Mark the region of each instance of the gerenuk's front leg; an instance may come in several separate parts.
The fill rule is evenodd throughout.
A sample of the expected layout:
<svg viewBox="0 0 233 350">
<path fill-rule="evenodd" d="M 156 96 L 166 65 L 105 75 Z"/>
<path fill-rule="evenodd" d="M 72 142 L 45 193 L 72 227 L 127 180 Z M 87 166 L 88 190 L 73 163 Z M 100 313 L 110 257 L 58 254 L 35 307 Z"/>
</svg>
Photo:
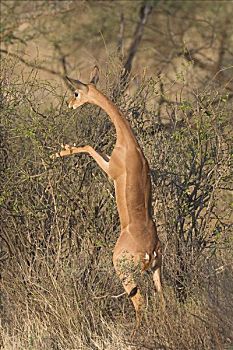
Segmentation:
<svg viewBox="0 0 233 350">
<path fill-rule="evenodd" d="M 55 157 L 62 157 L 80 153 L 86 153 L 90 155 L 97 163 L 104 172 L 108 175 L 109 175 L 109 161 L 107 161 L 97 152 L 90 146 L 89 145 L 81 147 L 77 147 L 68 145 L 65 145 L 64 149 L 57 153 L 56 153 Z"/>
</svg>

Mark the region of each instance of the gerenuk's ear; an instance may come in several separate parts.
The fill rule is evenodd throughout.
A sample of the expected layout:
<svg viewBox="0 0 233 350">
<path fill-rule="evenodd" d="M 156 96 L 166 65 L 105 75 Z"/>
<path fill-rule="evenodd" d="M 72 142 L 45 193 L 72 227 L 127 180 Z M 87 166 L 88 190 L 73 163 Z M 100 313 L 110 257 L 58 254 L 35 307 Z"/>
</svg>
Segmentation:
<svg viewBox="0 0 233 350">
<path fill-rule="evenodd" d="M 98 83 L 99 79 L 99 70 L 98 66 L 94 66 L 94 67 L 91 73 L 90 78 L 90 83 L 94 84 L 95 85 Z"/>
<path fill-rule="evenodd" d="M 89 90 L 87 85 L 83 83 L 78 80 L 73 79 L 66 76 L 66 78 L 75 90 L 83 91 L 83 92 L 87 93 L 88 91 Z"/>
</svg>

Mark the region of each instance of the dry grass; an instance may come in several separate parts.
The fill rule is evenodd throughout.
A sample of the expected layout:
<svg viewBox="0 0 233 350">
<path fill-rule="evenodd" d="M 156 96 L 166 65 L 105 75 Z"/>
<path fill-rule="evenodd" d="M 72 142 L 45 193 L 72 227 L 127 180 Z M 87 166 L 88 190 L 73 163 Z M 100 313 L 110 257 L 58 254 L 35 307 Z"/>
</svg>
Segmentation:
<svg viewBox="0 0 233 350">
<path fill-rule="evenodd" d="M 232 341 L 232 282 L 229 277 L 232 272 L 231 268 L 226 268 L 220 273 L 209 274 L 209 279 L 199 278 L 200 287 L 195 287 L 195 296 L 189 298 L 185 304 L 179 304 L 171 288 L 165 285 L 166 308 L 163 312 L 153 293 L 153 288 L 147 274 L 142 280 L 144 294 L 147 300 L 147 307 L 142 325 L 134 337 L 130 335 L 134 328 L 134 313 L 133 308 L 126 296 L 116 299 L 111 296 L 120 292 L 122 288 L 113 273 L 110 261 L 106 262 L 104 254 L 89 268 L 88 253 L 86 251 L 86 261 L 80 265 L 80 261 L 69 257 L 66 263 L 58 265 L 53 269 L 48 265 L 45 257 L 41 256 L 40 269 L 36 274 L 32 266 L 26 266 L 22 261 L 18 263 L 12 258 L 2 276 L 2 339 L 3 349 L 111 349 L 223 349 L 227 343 Z"/>
<path fill-rule="evenodd" d="M 89 143 L 110 154 L 114 141 L 113 132 L 104 115 L 92 108 L 82 109 L 78 115 L 68 112 L 63 100 L 57 108 L 44 106 L 38 115 L 37 95 L 42 96 L 40 101 L 46 101 L 46 94 L 56 94 L 56 90 L 46 82 L 42 83 L 34 79 L 23 82 L 11 80 L 8 66 L 7 79 L 3 80 L 4 84 L 2 125 L 1 134 L 4 139 L 1 156 L 3 160 L 1 207 L 1 316 L 2 348 L 6 350 L 48 350 L 100 349 L 109 350 L 123 349 L 168 350 L 230 349 L 233 340 L 232 297 L 232 241 L 229 228 L 229 200 L 224 201 L 224 214 L 217 210 L 218 220 L 217 232 L 209 229 L 210 218 L 203 230 L 199 230 L 202 240 L 196 240 L 195 234 L 189 246 L 186 241 L 187 229 L 191 223 L 185 195 L 190 188 L 186 186 L 176 202 L 175 181 L 184 183 L 186 165 L 189 165 L 188 149 L 195 146 L 195 129 L 191 129 L 193 138 L 183 137 L 190 126 L 184 123 L 181 127 L 172 125 L 170 130 L 158 128 L 155 123 L 153 110 L 147 110 L 143 103 L 147 96 L 153 95 L 156 82 L 140 86 L 133 97 L 128 95 L 120 97 L 118 103 L 129 116 L 155 174 L 154 190 L 160 203 L 158 208 L 159 232 L 164 248 L 164 288 L 167 308 L 163 312 L 154 293 L 151 279 L 147 273 L 139 281 L 147 305 L 142 325 L 135 336 L 130 335 L 134 329 L 135 315 L 130 300 L 124 295 L 118 298 L 112 297 L 122 293 L 123 289 L 112 267 L 112 250 L 119 233 L 119 224 L 112 185 L 89 158 L 83 156 L 52 162 L 48 156 L 59 148 L 60 143 L 74 141 L 78 144 Z M 221 175 L 225 185 L 229 179 L 228 153 L 221 153 L 221 147 L 216 145 L 213 140 L 228 142 L 224 133 L 227 117 L 217 130 L 219 137 L 213 138 L 207 131 L 215 132 L 208 120 L 208 127 L 206 132 L 212 147 L 206 168 L 213 167 L 221 170 L 214 178 L 207 178 L 214 185 L 208 189 L 212 194 L 216 181 Z M 183 271 L 187 297 L 184 303 L 179 303 L 177 296 L 177 275 L 180 271 L 180 257 L 186 257 L 186 265 Z M 180 239 L 176 221 L 182 204 L 187 227 L 184 224 L 184 235 Z M 207 185 L 204 171 L 198 194 Z M 214 191 L 214 208 L 218 208 L 218 196 Z M 25 84 L 32 87 L 25 96 Z M 204 239 L 207 246 L 198 245 Z M 182 250 L 177 249 L 178 243 L 182 244 Z M 198 147 L 195 151 L 199 160 Z M 227 108 L 221 110 L 227 115 Z M 197 228 L 202 218 L 196 222 Z M 225 171 L 222 176 L 222 165 Z"/>
</svg>

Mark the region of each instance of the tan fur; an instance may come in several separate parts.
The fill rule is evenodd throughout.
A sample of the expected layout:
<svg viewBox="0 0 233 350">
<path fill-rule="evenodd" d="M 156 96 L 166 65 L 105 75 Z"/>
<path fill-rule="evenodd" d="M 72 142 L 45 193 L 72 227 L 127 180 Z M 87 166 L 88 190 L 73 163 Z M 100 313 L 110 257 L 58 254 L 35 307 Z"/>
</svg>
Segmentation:
<svg viewBox="0 0 233 350">
<path fill-rule="evenodd" d="M 117 139 L 111 157 L 103 157 L 94 150 L 91 146 L 79 147 L 71 147 L 67 145 L 58 155 L 61 156 L 84 152 L 92 156 L 100 166 L 114 182 L 117 207 L 120 219 L 121 227 L 121 232 L 114 249 L 113 256 L 113 263 L 116 271 L 122 282 L 125 289 L 128 294 L 137 286 L 135 277 L 138 270 L 142 272 L 152 267 L 153 272 L 153 278 L 157 292 L 162 292 L 161 281 L 161 268 L 162 258 L 159 239 L 157 233 L 155 224 L 152 219 L 151 200 L 151 182 L 149 165 L 126 118 L 111 101 L 98 90 L 94 84 L 84 84 L 80 86 L 81 82 L 78 81 L 76 92 L 76 97 L 72 96 L 69 101 L 69 108 L 77 108 L 85 103 L 92 103 L 104 109 L 112 121 L 116 129 Z M 136 295 L 131 298 L 135 308 L 138 326 L 141 319 L 141 311 L 143 307 L 143 299 L 138 289 Z M 92 82 L 98 81 L 98 76 L 92 76 Z M 99 74 L 96 69 L 95 74 Z M 76 81 L 68 79 L 73 82 Z"/>
</svg>

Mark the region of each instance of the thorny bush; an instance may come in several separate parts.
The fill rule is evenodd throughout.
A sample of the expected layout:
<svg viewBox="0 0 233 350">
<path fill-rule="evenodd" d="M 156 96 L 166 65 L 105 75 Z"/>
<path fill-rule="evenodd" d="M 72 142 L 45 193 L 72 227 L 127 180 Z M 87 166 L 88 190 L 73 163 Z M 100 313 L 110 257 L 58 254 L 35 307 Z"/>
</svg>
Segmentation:
<svg viewBox="0 0 233 350">
<path fill-rule="evenodd" d="M 16 62 L 7 62 L 2 66 L 1 97 L 1 198 L 1 293 L 2 343 L 5 349 L 81 349 L 214 349 L 221 348 L 232 341 L 231 312 L 233 305 L 231 295 L 232 283 L 229 277 L 231 272 L 230 201 L 229 195 L 230 183 L 230 103 L 213 85 L 200 93 L 182 97 L 174 103 L 165 105 L 161 113 L 168 113 L 169 123 L 163 124 L 156 114 L 156 87 L 160 79 L 144 77 L 131 94 L 127 92 L 116 98 L 116 102 L 129 120 L 149 161 L 153 183 L 153 206 L 164 253 L 163 270 L 165 295 L 167 307 L 164 313 L 153 299 L 153 287 L 145 274 L 140 281 L 148 305 L 143 324 L 135 338 L 131 339 L 128 334 L 134 323 L 133 307 L 126 297 L 114 298 L 123 291 L 111 263 L 112 250 L 119 233 L 119 223 L 112 184 L 91 159 L 84 155 L 53 161 L 49 156 L 59 150 L 62 143 L 88 144 L 110 155 L 115 141 L 114 129 L 103 111 L 93 106 L 86 106 L 75 112 L 68 110 L 65 101 L 67 96 L 56 94 L 57 87 L 46 81 L 39 81 L 35 69 L 24 79 L 13 74 Z M 111 97 L 112 85 L 106 85 L 104 92 Z"/>
</svg>

